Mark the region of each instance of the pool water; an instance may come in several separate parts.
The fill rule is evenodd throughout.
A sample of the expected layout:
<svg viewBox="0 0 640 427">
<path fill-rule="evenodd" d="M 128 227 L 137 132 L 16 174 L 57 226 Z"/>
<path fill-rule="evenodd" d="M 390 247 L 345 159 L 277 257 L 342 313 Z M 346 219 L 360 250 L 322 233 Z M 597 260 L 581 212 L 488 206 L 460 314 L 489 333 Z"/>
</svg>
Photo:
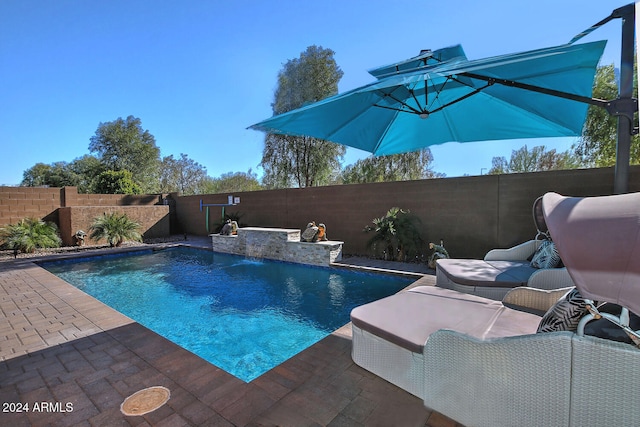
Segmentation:
<svg viewBox="0 0 640 427">
<path fill-rule="evenodd" d="M 354 307 L 393 294 L 411 283 L 411 279 L 264 260 L 256 260 L 192 248 L 173 248 L 160 251 L 95 257 L 43 263 L 42 267 L 141 324 L 246 382 L 252 380 L 323 338 L 349 321 L 349 314 Z"/>
</svg>

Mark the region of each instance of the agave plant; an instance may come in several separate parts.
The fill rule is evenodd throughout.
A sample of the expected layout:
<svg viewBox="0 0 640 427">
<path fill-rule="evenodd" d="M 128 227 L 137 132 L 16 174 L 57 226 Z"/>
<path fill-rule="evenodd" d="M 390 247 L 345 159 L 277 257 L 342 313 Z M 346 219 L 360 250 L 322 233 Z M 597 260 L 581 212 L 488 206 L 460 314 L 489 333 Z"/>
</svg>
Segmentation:
<svg viewBox="0 0 640 427">
<path fill-rule="evenodd" d="M 406 261 L 419 254 L 423 245 L 423 240 L 419 228 L 420 221 L 418 217 L 411 215 L 408 210 L 403 210 L 397 207 L 393 207 L 382 217 L 372 219 L 373 227 L 369 226 L 365 227 L 364 231 L 369 232 L 375 232 L 374 236 L 367 242 L 367 249 L 376 248 L 381 244 L 385 259 L 400 261 Z"/>
<path fill-rule="evenodd" d="M 14 250 L 15 252 L 20 251 L 26 253 L 33 253 L 38 248 L 55 248 L 60 247 L 62 241 L 59 236 L 57 226 L 53 223 L 34 218 L 21 219 L 17 224 L 11 224 L 4 227 L 0 228 L 0 238 L 3 246 Z"/>
<path fill-rule="evenodd" d="M 106 239 L 111 247 L 120 247 L 125 240 L 141 241 L 143 236 L 138 232 L 140 224 L 128 218 L 126 214 L 114 212 L 109 214 L 105 213 L 101 216 L 95 218 L 89 230 L 91 239 L 96 240 Z"/>
</svg>

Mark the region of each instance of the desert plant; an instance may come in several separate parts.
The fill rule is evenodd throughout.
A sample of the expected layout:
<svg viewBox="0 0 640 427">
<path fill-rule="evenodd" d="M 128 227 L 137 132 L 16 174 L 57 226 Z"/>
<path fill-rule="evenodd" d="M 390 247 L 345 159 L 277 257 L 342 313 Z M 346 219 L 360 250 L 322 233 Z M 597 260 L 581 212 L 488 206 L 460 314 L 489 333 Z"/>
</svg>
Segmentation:
<svg viewBox="0 0 640 427">
<path fill-rule="evenodd" d="M 372 219 L 373 226 L 366 226 L 364 232 L 376 232 L 367 243 L 367 248 L 377 250 L 379 245 L 382 245 L 383 258 L 396 261 L 406 261 L 420 256 L 424 241 L 420 232 L 420 219 L 407 210 L 403 210 L 397 207 L 393 207 L 382 217 Z"/>
<path fill-rule="evenodd" d="M 89 230 L 91 239 L 96 240 L 106 239 L 111 247 L 120 247 L 125 240 L 141 241 L 143 236 L 138 232 L 140 224 L 128 218 L 126 214 L 114 212 L 109 214 L 105 213 L 101 216 L 94 218 L 93 222 Z"/>
<path fill-rule="evenodd" d="M 34 218 L 21 219 L 17 224 L 10 224 L 4 227 L 0 228 L 0 241 L 2 241 L 2 246 L 9 249 L 13 249 L 16 253 L 19 251 L 26 253 L 32 253 L 39 248 L 59 248 L 62 242 L 59 236 L 57 226 L 53 223 Z"/>
</svg>

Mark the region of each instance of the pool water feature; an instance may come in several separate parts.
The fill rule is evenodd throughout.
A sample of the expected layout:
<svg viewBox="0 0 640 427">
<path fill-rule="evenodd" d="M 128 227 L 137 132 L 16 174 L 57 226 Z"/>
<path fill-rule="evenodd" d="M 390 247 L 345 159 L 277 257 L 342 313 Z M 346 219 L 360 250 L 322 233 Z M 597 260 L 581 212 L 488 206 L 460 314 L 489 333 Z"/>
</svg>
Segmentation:
<svg viewBox="0 0 640 427">
<path fill-rule="evenodd" d="M 250 381 L 323 338 L 349 321 L 349 314 L 354 307 L 393 294 L 411 283 L 411 279 L 265 260 L 254 260 L 235 255 L 221 254 L 195 248 L 172 248 L 160 251 L 146 251 L 123 255 L 112 255 L 42 263 L 42 267 L 141 324 L 246 382 Z"/>
</svg>

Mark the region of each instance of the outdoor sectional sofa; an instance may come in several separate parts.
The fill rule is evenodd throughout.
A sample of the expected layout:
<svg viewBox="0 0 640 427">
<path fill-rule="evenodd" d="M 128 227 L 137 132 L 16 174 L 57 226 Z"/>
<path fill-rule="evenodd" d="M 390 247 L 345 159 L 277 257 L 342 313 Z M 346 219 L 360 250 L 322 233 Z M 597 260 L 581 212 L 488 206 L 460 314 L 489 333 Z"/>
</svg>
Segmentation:
<svg viewBox="0 0 640 427">
<path fill-rule="evenodd" d="M 505 249 L 493 249 L 486 254 L 483 260 L 455 259 L 441 259 L 437 261 L 436 274 L 436 285 L 442 287 L 497 300 L 501 300 L 510 289 L 521 286 L 525 286 L 541 289 L 554 289 L 574 286 L 570 275 L 555 252 L 555 258 L 541 260 L 535 256 L 542 250 L 548 249 L 547 244 L 552 244 L 542 210 L 543 198 L 539 197 L 534 202 L 532 211 L 537 233 L 536 238 L 511 248 Z"/>
<path fill-rule="evenodd" d="M 352 359 L 357 364 L 423 399 L 426 406 L 467 426 L 574 426 L 600 425 L 640 426 L 640 406 L 636 403 L 640 388 L 640 319 L 632 313 L 640 312 L 640 193 L 592 198 L 569 198 L 550 193 L 545 196 L 545 214 L 559 251 L 576 287 L 550 290 L 521 287 L 510 290 L 501 302 L 444 288 L 429 286 L 417 287 L 356 308 L 351 313 L 353 337 Z"/>
<path fill-rule="evenodd" d="M 352 358 L 359 365 L 419 397 L 424 398 L 425 374 L 425 347 L 432 334 L 441 329 L 447 328 L 477 339 L 497 338 L 535 333 L 541 317 L 534 314 L 508 308 L 498 301 L 431 286 L 419 286 L 353 309 L 351 313 L 353 343 Z M 559 293 L 529 290 L 535 292 L 544 292 L 538 298 L 555 301 L 569 289 L 554 291 Z M 525 300 L 516 302 L 526 304 Z M 517 289 L 521 296 L 522 289 Z M 529 298 L 537 297 L 531 294 Z"/>
<path fill-rule="evenodd" d="M 506 249 L 495 249 L 488 252 L 483 260 L 459 259 L 441 259 L 436 262 L 436 282 L 437 286 L 497 300 L 501 300 L 509 290 L 521 286 L 526 286 L 541 289 L 553 289 L 573 286 L 572 280 L 565 267 L 546 268 L 536 268 L 531 266 L 530 259 L 540 244 L 540 240 L 531 240 L 512 248 Z"/>
</svg>

